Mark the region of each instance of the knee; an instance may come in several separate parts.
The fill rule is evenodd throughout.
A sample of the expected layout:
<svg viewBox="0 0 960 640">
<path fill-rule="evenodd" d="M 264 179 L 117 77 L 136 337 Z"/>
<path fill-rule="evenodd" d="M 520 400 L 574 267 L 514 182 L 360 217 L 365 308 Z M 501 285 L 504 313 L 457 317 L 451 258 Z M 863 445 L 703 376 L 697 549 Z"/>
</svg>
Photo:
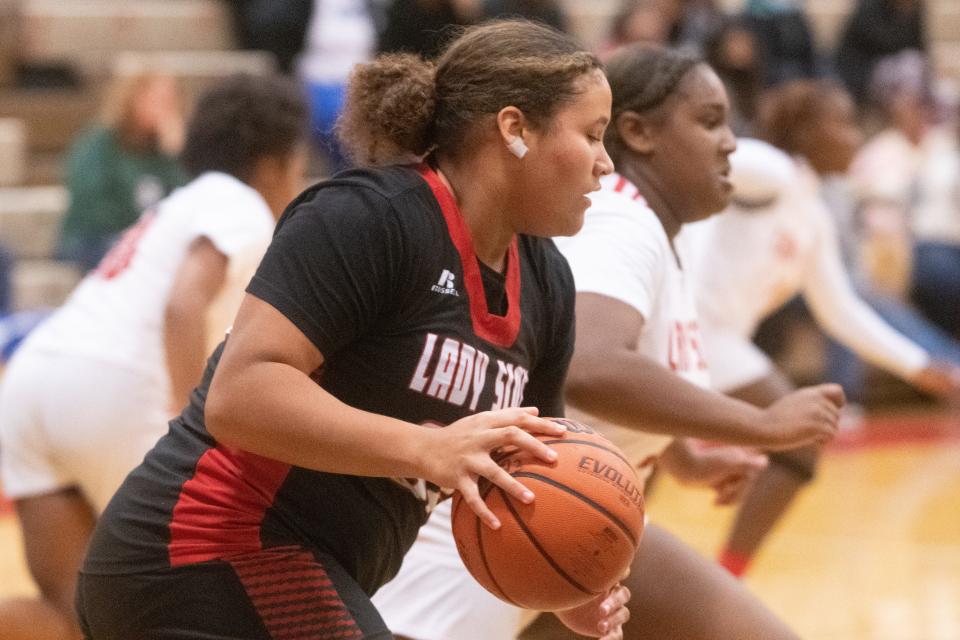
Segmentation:
<svg viewBox="0 0 960 640">
<path fill-rule="evenodd" d="M 769 463 L 771 467 L 791 474 L 798 478 L 803 484 L 808 484 L 815 478 L 821 449 L 815 445 L 792 450 L 768 454 Z"/>
</svg>

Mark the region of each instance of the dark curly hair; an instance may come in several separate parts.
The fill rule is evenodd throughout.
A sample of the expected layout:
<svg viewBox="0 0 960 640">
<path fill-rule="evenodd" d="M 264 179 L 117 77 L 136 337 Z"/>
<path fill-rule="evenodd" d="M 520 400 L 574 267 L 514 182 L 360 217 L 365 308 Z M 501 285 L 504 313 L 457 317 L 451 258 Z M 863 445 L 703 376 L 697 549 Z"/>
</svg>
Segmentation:
<svg viewBox="0 0 960 640">
<path fill-rule="evenodd" d="M 625 147 L 616 123 L 619 116 L 628 111 L 640 114 L 651 114 L 676 93 L 682 81 L 693 68 L 705 63 L 702 57 L 688 51 L 641 44 L 625 46 L 608 60 L 606 73 L 610 84 L 613 98 L 612 107 L 612 125 L 606 130 L 605 145 L 615 165 L 620 163 Z"/>
<path fill-rule="evenodd" d="M 346 101 L 338 126 L 339 138 L 352 157 L 361 164 L 385 164 L 421 156 L 434 148 L 454 156 L 470 146 L 469 139 L 475 125 L 483 118 L 494 115 L 507 106 L 518 107 L 535 127 L 547 123 L 560 107 L 571 100 L 578 92 L 577 80 L 590 71 L 603 69 L 600 60 L 579 46 L 568 36 L 544 25 L 522 20 L 500 20 L 465 29 L 447 48 L 434 64 L 408 54 L 387 55 L 356 68 L 350 79 Z"/>
<path fill-rule="evenodd" d="M 845 89 L 836 81 L 827 79 L 803 80 L 788 82 L 766 92 L 761 99 L 757 127 L 759 137 L 792 155 L 803 154 L 806 144 L 807 127 L 816 122 L 822 115 L 828 98 L 835 95 L 846 95 Z"/>
<path fill-rule="evenodd" d="M 288 155 L 304 137 L 307 130 L 308 114 L 307 106 L 299 87 L 293 82 L 280 76 L 255 76 L 247 74 L 238 74 L 227 78 L 205 92 L 199 99 L 189 124 L 181 160 L 188 173 L 194 177 L 208 171 L 221 171 L 246 182 L 250 179 L 256 162 L 263 157 Z"/>
</svg>

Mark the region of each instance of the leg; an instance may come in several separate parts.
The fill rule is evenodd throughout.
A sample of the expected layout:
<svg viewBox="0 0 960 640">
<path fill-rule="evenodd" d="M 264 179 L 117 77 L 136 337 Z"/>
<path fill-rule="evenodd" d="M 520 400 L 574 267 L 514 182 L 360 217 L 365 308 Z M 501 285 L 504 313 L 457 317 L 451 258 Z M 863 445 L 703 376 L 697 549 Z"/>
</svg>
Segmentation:
<svg viewBox="0 0 960 640">
<path fill-rule="evenodd" d="M 22 530 L 27 561 L 30 571 L 40 590 L 39 599 L 20 599 L 0 601 L 0 636 L 5 640 L 31 639 L 35 640 L 79 638 L 80 632 L 74 611 L 73 600 L 77 575 L 87 544 L 95 523 L 95 515 L 86 500 L 74 489 L 66 489 L 55 493 L 16 500 L 16 508 Z"/>
<path fill-rule="evenodd" d="M 815 467 L 820 454 L 819 447 L 809 446 L 803 448 L 769 455 L 770 464 L 757 477 L 747 493 L 738 511 L 724 550 L 721 555 L 721 563 L 736 576 L 743 575 L 750 562 L 778 521 L 787 510 L 797 493 L 813 479 Z"/>
<path fill-rule="evenodd" d="M 720 563 L 735 575 L 742 575 L 767 536 L 789 506 L 794 497 L 804 485 L 811 480 L 819 452 L 816 447 L 806 447 L 798 450 L 770 455 L 770 465 L 759 474 L 743 499 L 725 546 L 720 555 Z M 733 391 L 730 395 L 759 406 L 768 406 L 791 391 L 793 387 L 780 372 L 774 370 L 765 378 Z"/>
<path fill-rule="evenodd" d="M 662 529 L 650 524 L 645 532 L 627 584 L 633 593 L 630 604 L 631 618 L 624 628 L 624 640 L 796 640 L 797 636 L 781 622 L 737 580 Z M 553 615 L 542 615 L 520 636 L 521 640 L 551 640 L 581 638 L 567 630 Z"/>
</svg>

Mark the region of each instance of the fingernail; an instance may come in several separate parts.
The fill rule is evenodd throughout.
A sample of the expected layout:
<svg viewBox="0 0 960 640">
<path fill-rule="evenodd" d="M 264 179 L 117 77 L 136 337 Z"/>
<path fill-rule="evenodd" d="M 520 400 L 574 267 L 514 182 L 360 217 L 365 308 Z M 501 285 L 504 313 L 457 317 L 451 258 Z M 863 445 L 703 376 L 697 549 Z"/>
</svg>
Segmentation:
<svg viewBox="0 0 960 640">
<path fill-rule="evenodd" d="M 502 526 L 499 520 L 493 517 L 490 521 L 490 526 L 494 529 L 498 529 Z"/>
<path fill-rule="evenodd" d="M 558 456 L 557 452 L 551 449 L 549 450 L 548 451 L 548 456 L 551 460 L 555 460 Z"/>
<path fill-rule="evenodd" d="M 532 492 L 528 490 L 529 491 L 524 491 L 522 494 L 522 500 L 527 503 L 531 503 L 534 499 L 534 495 Z"/>
<path fill-rule="evenodd" d="M 609 627 L 609 623 L 605 621 L 604 621 L 599 624 L 600 631 L 603 633 L 606 633 Z"/>
<path fill-rule="evenodd" d="M 601 611 L 605 616 L 610 614 L 610 606 L 607 604 L 605 604 L 601 606 Z"/>
</svg>

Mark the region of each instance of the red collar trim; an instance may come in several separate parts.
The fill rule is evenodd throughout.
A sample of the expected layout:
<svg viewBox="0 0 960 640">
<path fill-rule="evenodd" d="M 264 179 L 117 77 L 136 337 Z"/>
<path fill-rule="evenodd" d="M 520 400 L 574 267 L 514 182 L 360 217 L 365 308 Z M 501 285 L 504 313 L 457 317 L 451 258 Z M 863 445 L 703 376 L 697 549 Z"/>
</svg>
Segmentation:
<svg viewBox="0 0 960 640">
<path fill-rule="evenodd" d="M 469 303 L 474 333 L 479 337 L 495 345 L 506 348 L 512 346 L 516 340 L 520 326 L 520 265 L 517 237 L 513 238 L 508 250 L 506 279 L 507 311 L 505 316 L 492 315 L 488 309 L 480 270 L 470 232 L 452 194 L 434 170 L 425 163 L 416 168 L 430 187 L 442 211 L 450 237 L 459 253 L 465 286 Z"/>
</svg>

